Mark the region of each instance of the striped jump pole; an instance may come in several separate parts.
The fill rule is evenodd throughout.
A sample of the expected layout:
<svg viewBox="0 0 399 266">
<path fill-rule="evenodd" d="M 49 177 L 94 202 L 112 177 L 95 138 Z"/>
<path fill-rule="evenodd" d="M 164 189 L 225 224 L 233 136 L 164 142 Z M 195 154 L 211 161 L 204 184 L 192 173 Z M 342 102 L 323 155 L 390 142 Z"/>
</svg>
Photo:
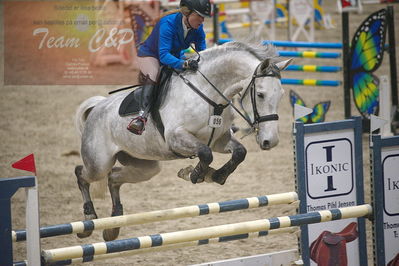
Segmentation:
<svg viewBox="0 0 399 266">
<path fill-rule="evenodd" d="M 312 42 L 304 42 L 284 41 L 264 41 L 263 44 L 268 45 L 266 44 L 271 44 L 278 47 L 282 47 L 301 48 L 314 48 L 333 49 L 342 49 L 343 46 L 342 43 L 332 43 Z"/>
<path fill-rule="evenodd" d="M 326 66 L 308 65 L 290 65 L 284 70 L 289 71 L 294 71 L 313 72 L 338 72 L 342 70 L 342 68 L 338 66 Z"/>
<path fill-rule="evenodd" d="M 48 264 L 51 265 L 72 265 L 70 264 L 89 262 L 97 261 L 136 255 L 153 252 L 158 252 L 190 247 L 219 243 L 229 242 L 237 240 L 247 239 L 251 239 L 273 235 L 292 233 L 296 233 L 300 231 L 297 228 L 289 227 L 279 229 L 242 234 L 209 239 L 195 241 L 178 243 L 179 244 L 166 245 L 155 247 L 145 248 L 113 253 L 104 254 L 95 256 L 91 256 L 79 258 L 58 261 Z M 20 264 L 14 266 L 26 266 L 25 262 L 19 262 Z"/>
<path fill-rule="evenodd" d="M 275 194 L 221 202 L 196 205 L 170 209 L 119 216 L 109 217 L 99 219 L 75 222 L 44 227 L 40 228 L 40 237 L 43 238 L 71 234 L 95 230 L 100 230 L 126 226 L 142 224 L 153 222 L 200 216 L 205 215 L 233 211 L 283 204 L 290 204 L 295 202 L 298 200 L 298 196 L 296 192 L 289 192 L 285 193 Z M 17 242 L 26 240 L 26 230 L 18 230 L 12 232 L 12 237 L 14 242 Z"/>
<path fill-rule="evenodd" d="M 42 257 L 46 263 L 55 261 L 99 255 L 137 249 L 153 247 L 207 239 L 254 232 L 265 231 L 272 229 L 283 228 L 331 221 L 336 220 L 370 216 L 372 213 L 372 207 L 368 204 L 356 206 L 322 211 L 267 219 L 208 227 L 153 235 L 105 242 L 47 250 L 42 250 Z"/>
<path fill-rule="evenodd" d="M 342 49 L 342 43 L 330 43 L 310 42 L 306 42 L 286 41 L 263 41 L 262 44 L 266 45 L 271 44 L 275 46 L 281 47 L 302 48 L 316 48 L 335 49 Z M 232 39 L 219 39 L 219 40 L 218 44 L 222 44 L 228 42 L 235 41 Z"/>
<path fill-rule="evenodd" d="M 288 51 L 280 50 L 279 52 L 278 50 L 278 55 L 284 57 L 290 57 L 309 58 L 339 58 L 341 57 L 341 53 L 337 52 L 325 52 L 305 51 Z M 189 49 L 186 49 L 185 52 L 189 53 L 193 52 Z M 334 67 L 334 70 L 338 68 L 340 69 L 336 71 L 340 71 L 342 69 L 339 67 Z M 333 71 L 322 71 L 325 72 L 335 72 Z"/>
<path fill-rule="evenodd" d="M 330 49 L 342 49 L 344 44 L 340 43 L 333 43 L 313 42 L 308 42 L 288 41 L 263 41 L 262 44 L 267 45 L 267 44 L 271 44 L 278 47 L 299 48 L 311 48 Z M 218 43 L 218 44 L 222 44 L 227 42 L 234 41 L 231 39 L 220 39 Z M 387 43 L 384 47 L 387 49 L 389 46 Z"/>
<path fill-rule="evenodd" d="M 281 79 L 281 83 L 287 85 L 297 85 L 316 86 L 339 86 L 341 85 L 341 81 L 333 80 L 324 80 L 306 79 Z"/>
<path fill-rule="evenodd" d="M 310 58 L 339 58 L 341 57 L 341 53 L 337 52 L 325 52 L 307 51 L 278 51 L 279 56 L 286 57 L 291 57 Z"/>
</svg>

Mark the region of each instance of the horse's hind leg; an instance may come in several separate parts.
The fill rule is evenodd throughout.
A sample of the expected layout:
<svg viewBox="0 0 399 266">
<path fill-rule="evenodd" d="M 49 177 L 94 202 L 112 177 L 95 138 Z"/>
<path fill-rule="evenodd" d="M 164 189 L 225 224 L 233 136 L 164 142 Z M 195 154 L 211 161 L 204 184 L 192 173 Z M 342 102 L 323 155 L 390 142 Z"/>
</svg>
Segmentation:
<svg viewBox="0 0 399 266">
<path fill-rule="evenodd" d="M 83 207 L 84 211 L 85 220 L 97 219 L 97 215 L 94 208 L 91 198 L 90 193 L 90 183 L 98 181 L 104 181 L 110 171 L 115 163 L 115 157 L 111 153 L 107 154 L 99 151 L 92 151 L 92 153 L 88 153 L 84 147 L 82 150 L 82 158 L 85 164 L 84 166 L 80 165 L 75 167 L 75 174 L 77 178 L 77 182 L 83 198 L 84 203 Z M 81 238 L 87 237 L 91 235 L 93 231 L 84 231 L 86 232 L 76 234 Z M 93 156 L 88 156 L 91 154 Z"/>
<path fill-rule="evenodd" d="M 212 178 L 213 181 L 222 185 L 226 182 L 227 177 L 233 172 L 234 172 L 238 165 L 245 159 L 246 155 L 246 150 L 244 146 L 240 143 L 228 132 L 217 142 L 216 141 L 215 150 L 222 153 L 232 152 L 232 156 L 230 160 L 219 169 L 218 169 L 213 173 Z"/>
<path fill-rule="evenodd" d="M 113 168 L 108 180 L 108 185 L 112 200 L 112 212 L 111 216 L 119 216 L 123 215 L 123 207 L 121 203 L 120 192 L 120 188 L 122 184 L 127 183 L 136 183 L 148 180 L 160 172 L 160 167 L 158 161 L 143 160 L 132 157 L 124 152 L 120 152 L 116 155 L 118 160 L 122 165 L 122 167 L 115 167 Z M 103 232 L 103 237 L 105 241 L 111 241 L 117 238 L 119 234 L 120 228 L 112 228 L 110 229 L 105 229 Z"/>
<path fill-rule="evenodd" d="M 119 167 L 114 167 L 108 179 L 108 186 L 110 193 L 112 201 L 112 211 L 111 215 L 112 217 L 116 216 L 120 216 L 123 215 L 123 205 L 121 204 L 120 195 L 120 188 L 123 183 L 118 182 L 114 182 L 112 177 L 116 176 L 114 175 L 119 175 L 123 168 Z M 103 232 L 103 239 L 106 241 L 111 241 L 117 238 L 119 234 L 120 228 L 113 228 L 111 229 L 105 229 Z"/>
<path fill-rule="evenodd" d="M 75 167 L 75 174 L 77 178 L 77 180 L 78 186 L 82 194 L 83 199 L 84 203 L 83 207 L 85 218 L 85 220 L 88 220 L 97 219 L 97 215 L 95 211 L 93 203 L 91 199 L 89 188 L 90 188 L 90 183 L 86 182 L 82 177 L 83 167 L 82 165 L 79 165 Z M 80 238 L 84 238 L 90 236 L 92 233 L 92 231 L 88 231 L 80 233 L 76 235 Z"/>
</svg>

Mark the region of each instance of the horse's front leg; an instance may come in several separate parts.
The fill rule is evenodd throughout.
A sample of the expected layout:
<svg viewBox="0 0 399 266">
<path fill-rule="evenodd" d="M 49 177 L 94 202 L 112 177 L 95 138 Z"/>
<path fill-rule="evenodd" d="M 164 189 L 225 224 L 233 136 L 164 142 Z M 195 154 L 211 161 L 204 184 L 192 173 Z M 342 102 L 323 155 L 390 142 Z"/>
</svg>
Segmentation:
<svg viewBox="0 0 399 266">
<path fill-rule="evenodd" d="M 193 135 L 182 128 L 178 128 L 168 137 L 168 143 L 172 151 L 182 155 L 190 157 L 194 155 L 199 158 L 199 162 L 191 172 L 190 177 L 191 182 L 195 184 L 196 183 L 203 182 L 207 173 L 212 170 L 209 166 L 213 160 L 212 150 L 206 145 L 202 143 Z"/>
<path fill-rule="evenodd" d="M 197 155 L 199 159 L 199 161 L 195 168 L 193 170 L 190 175 L 191 182 L 194 184 L 198 182 L 203 182 L 207 173 L 212 169 L 209 166 L 213 160 L 213 157 L 211 149 L 207 146 L 203 144 L 202 143 L 198 150 Z"/>
<path fill-rule="evenodd" d="M 232 136 L 230 132 L 226 132 L 226 134 L 221 137 L 215 144 L 214 150 L 218 152 L 225 153 L 229 152 L 232 153 L 231 159 L 219 169 L 214 172 L 212 176 L 213 181 L 222 185 L 226 182 L 227 177 L 233 172 L 234 172 L 237 167 L 240 163 L 244 161 L 247 152 L 245 147 Z"/>
</svg>

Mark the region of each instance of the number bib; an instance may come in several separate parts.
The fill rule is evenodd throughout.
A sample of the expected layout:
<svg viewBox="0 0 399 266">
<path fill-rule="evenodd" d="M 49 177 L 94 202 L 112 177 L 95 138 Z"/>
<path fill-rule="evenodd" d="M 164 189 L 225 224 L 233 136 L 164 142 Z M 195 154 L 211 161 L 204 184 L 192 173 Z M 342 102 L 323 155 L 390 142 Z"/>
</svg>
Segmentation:
<svg viewBox="0 0 399 266">
<path fill-rule="evenodd" d="M 223 124 L 223 117 L 218 115 L 212 115 L 211 117 L 210 115 L 209 124 L 208 122 L 209 127 L 216 128 L 218 128 L 222 126 Z"/>
</svg>

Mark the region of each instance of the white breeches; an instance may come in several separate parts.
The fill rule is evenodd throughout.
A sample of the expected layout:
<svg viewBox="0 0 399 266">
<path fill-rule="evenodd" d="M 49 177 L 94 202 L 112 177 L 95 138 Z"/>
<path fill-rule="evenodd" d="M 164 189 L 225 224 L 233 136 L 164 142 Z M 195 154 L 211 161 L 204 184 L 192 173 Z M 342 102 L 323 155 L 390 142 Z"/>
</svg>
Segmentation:
<svg viewBox="0 0 399 266">
<path fill-rule="evenodd" d="M 150 79 L 155 82 L 157 81 L 160 68 L 160 64 L 158 60 L 156 58 L 152 57 L 137 57 L 137 60 L 140 71 L 146 76 L 147 75 L 149 75 Z"/>
</svg>

